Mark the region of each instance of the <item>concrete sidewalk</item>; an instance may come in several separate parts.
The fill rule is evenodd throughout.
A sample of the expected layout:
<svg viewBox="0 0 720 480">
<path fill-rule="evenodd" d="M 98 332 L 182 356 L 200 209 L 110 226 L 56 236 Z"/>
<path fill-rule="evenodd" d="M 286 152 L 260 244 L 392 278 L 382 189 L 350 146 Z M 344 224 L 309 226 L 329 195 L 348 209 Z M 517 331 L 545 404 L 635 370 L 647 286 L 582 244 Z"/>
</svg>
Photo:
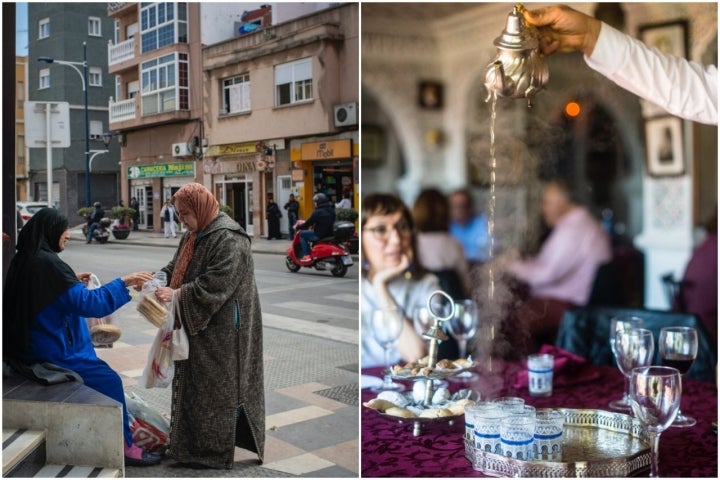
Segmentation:
<svg viewBox="0 0 720 480">
<path fill-rule="evenodd" d="M 107 243 L 119 243 L 148 246 L 152 246 L 176 248 L 179 244 L 182 234 L 178 233 L 177 238 L 165 238 L 162 232 L 156 232 L 148 230 L 131 231 L 127 239 L 121 240 L 115 239 L 112 235 Z M 277 254 L 284 255 L 291 242 L 287 239 L 279 240 L 271 240 L 261 237 L 252 237 L 252 251 L 256 253 L 273 254 Z M 71 236 L 70 240 L 85 241 L 85 238 L 82 232 L 82 224 L 70 229 Z M 97 245 L 97 242 L 93 241 L 92 245 Z"/>
</svg>

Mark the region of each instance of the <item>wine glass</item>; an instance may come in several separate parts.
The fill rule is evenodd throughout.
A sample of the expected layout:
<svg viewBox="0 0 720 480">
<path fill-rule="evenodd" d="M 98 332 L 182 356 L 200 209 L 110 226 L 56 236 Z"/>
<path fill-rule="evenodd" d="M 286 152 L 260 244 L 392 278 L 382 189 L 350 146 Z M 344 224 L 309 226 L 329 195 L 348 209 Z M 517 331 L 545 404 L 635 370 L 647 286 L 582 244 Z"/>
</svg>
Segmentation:
<svg viewBox="0 0 720 480">
<path fill-rule="evenodd" d="M 696 330 L 690 327 L 675 326 L 661 328 L 658 344 L 659 350 L 662 365 L 675 368 L 683 375 L 691 368 L 697 355 L 698 349 L 698 339 Z M 692 427 L 697 423 L 694 418 L 682 414 L 680 408 L 678 408 L 677 415 L 671 426 L 674 427 Z"/>
<path fill-rule="evenodd" d="M 610 324 L 610 334 L 609 336 L 611 349 L 619 369 L 620 367 L 618 360 L 617 362 L 616 341 L 615 336 L 618 331 L 627 331 L 636 328 L 641 328 L 644 326 L 644 322 L 642 318 L 634 316 L 618 316 L 612 318 Z M 625 375 L 625 390 L 621 399 L 610 401 L 609 406 L 614 409 L 626 411 L 630 411 L 629 394 L 629 378 Z"/>
<path fill-rule="evenodd" d="M 476 304 L 470 299 L 466 299 L 455 302 L 455 310 L 454 314 L 448 323 L 449 327 L 449 333 L 457 340 L 459 348 L 459 357 L 463 359 L 467 357 L 467 344 L 468 340 L 474 337 L 477 329 L 479 312 Z M 457 380 L 466 381 L 476 379 L 477 375 L 471 372 L 466 371 L 459 374 L 454 377 L 450 377 L 450 380 Z"/>
<path fill-rule="evenodd" d="M 433 323 L 434 317 L 430 311 L 426 306 L 416 306 L 413 311 L 413 323 L 415 330 L 418 335 L 423 335 L 431 327 Z"/>
<path fill-rule="evenodd" d="M 384 349 L 386 369 L 382 385 L 371 388 L 371 390 L 376 392 L 387 391 L 401 391 L 405 390 L 404 385 L 392 381 L 390 354 L 392 347 L 399 337 L 403 328 L 403 319 L 400 312 L 396 309 L 377 309 L 372 312 L 371 324 L 374 337 L 381 344 Z"/>
<path fill-rule="evenodd" d="M 631 373 L 630 390 L 631 407 L 634 415 L 646 429 L 650 440 L 651 452 L 651 468 L 650 477 L 658 477 L 658 450 L 660 434 L 672 423 L 679 410 L 680 401 L 682 392 L 680 372 L 675 368 L 663 366 L 647 366 L 634 368 Z"/>
<path fill-rule="evenodd" d="M 626 384 L 629 382 L 633 367 L 649 366 L 652 362 L 654 354 L 654 338 L 652 332 L 646 329 L 638 328 L 625 331 L 618 331 L 616 334 L 616 357 L 619 369 L 626 378 Z"/>
</svg>

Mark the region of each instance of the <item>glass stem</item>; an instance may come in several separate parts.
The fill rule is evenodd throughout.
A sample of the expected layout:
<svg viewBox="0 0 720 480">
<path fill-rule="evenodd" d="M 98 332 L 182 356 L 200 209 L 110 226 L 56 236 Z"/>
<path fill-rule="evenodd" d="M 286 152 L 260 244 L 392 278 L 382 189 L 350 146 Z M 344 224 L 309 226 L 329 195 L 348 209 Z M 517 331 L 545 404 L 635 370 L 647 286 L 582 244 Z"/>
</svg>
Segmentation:
<svg viewBox="0 0 720 480">
<path fill-rule="evenodd" d="M 626 375 L 624 375 L 625 379 L 625 388 L 623 396 L 623 402 L 628 405 L 630 405 L 629 390 L 630 377 Z"/>
<path fill-rule="evenodd" d="M 384 383 L 386 387 L 391 385 L 392 383 L 390 372 L 391 365 L 390 364 L 390 346 L 389 344 L 385 344 L 384 349 L 385 357 L 385 361 L 387 369 L 387 373 L 384 376 Z"/>
<path fill-rule="evenodd" d="M 649 477 L 659 477 L 659 472 L 658 468 L 659 462 L 659 455 L 658 451 L 659 445 L 659 440 L 660 434 L 658 433 L 648 432 L 649 436 L 651 451 L 650 473 Z"/>
<path fill-rule="evenodd" d="M 459 352 L 459 358 L 466 358 L 467 354 L 466 349 L 467 351 L 467 340 L 465 339 L 460 339 L 458 340 Z"/>
</svg>

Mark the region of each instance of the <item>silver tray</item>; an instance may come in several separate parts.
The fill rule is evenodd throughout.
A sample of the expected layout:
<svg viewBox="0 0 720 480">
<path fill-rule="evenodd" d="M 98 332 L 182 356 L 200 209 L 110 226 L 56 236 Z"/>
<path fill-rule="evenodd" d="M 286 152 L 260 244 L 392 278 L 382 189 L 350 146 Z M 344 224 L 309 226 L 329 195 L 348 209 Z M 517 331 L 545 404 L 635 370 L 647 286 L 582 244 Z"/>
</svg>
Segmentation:
<svg viewBox="0 0 720 480">
<path fill-rule="evenodd" d="M 426 379 L 440 380 L 455 376 L 459 374 L 473 369 L 478 364 L 473 361 L 470 365 L 461 368 L 436 370 L 432 373 L 428 375 L 406 375 L 394 373 L 391 371 L 384 371 L 383 374 L 390 373 L 391 377 L 395 379 L 412 381 L 417 380 L 428 380 Z"/>
<path fill-rule="evenodd" d="M 523 461 L 484 451 L 474 450 L 473 468 L 487 475 L 494 476 L 523 477 L 619 477 L 632 476 L 650 468 L 650 449 L 647 436 L 640 423 L 629 415 L 601 410 L 579 409 L 561 409 L 566 416 L 563 437 L 563 462 L 539 461 Z"/>
<path fill-rule="evenodd" d="M 389 421 L 404 424 L 413 424 L 413 436 L 420 436 L 422 432 L 422 426 L 430 424 L 444 424 L 452 425 L 458 420 L 462 422 L 464 421 L 464 414 L 452 416 L 440 417 L 433 418 L 417 417 L 406 418 L 391 415 L 369 408 L 371 410 L 381 417 Z"/>
</svg>

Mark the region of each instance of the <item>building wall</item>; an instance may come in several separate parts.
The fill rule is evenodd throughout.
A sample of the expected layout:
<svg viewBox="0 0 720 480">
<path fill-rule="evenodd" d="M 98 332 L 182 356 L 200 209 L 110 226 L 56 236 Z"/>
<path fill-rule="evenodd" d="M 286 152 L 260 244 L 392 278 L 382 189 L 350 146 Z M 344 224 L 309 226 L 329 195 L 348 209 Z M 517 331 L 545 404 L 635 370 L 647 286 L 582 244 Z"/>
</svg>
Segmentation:
<svg viewBox="0 0 720 480">
<path fill-rule="evenodd" d="M 28 81 L 29 99 L 35 101 L 67 101 L 70 105 L 70 124 L 71 146 L 63 149 L 53 148 L 53 180 L 59 193 L 56 203 L 61 212 L 68 215 L 71 224 L 78 223 L 84 219 L 76 215 L 77 209 L 86 205 L 85 172 L 85 125 L 84 96 L 80 75 L 69 66 L 35 61 L 38 57 L 45 56 L 60 60 L 75 62 L 83 62 L 83 42 L 87 43 L 87 67 L 100 67 L 102 74 L 102 86 L 88 86 L 88 120 L 102 122 L 104 132 L 108 130 L 107 99 L 114 94 L 114 79 L 107 74 L 107 41 L 113 37 L 113 23 L 107 16 L 107 3 L 30 3 L 28 7 L 28 28 L 29 44 Z M 118 199 L 117 176 L 118 171 L 119 149 L 117 145 L 111 145 L 108 153 L 97 155 L 93 161 L 91 178 L 92 197 L 90 202 L 99 201 L 107 206 L 115 205 Z M 31 148 L 29 156 L 30 178 L 29 195 L 34 201 L 38 183 L 44 183 L 46 176 L 45 148 Z M 50 19 L 50 37 L 43 39 L 38 39 L 38 21 L 46 17 Z M 99 18 L 101 23 L 101 36 L 91 36 L 88 32 L 88 20 L 90 16 Z M 44 68 L 50 68 L 50 88 L 39 89 L 39 71 Z M 90 140 L 90 150 L 102 150 L 106 148 L 101 141 Z M 109 175 L 115 178 L 109 189 L 106 179 Z"/>
<path fill-rule="evenodd" d="M 15 164 L 16 186 L 16 201 L 28 201 L 28 151 L 26 147 L 25 136 L 24 107 L 24 103 L 28 98 L 27 69 L 28 57 L 24 57 L 16 57 L 15 72 L 15 78 L 16 86 L 14 94 L 15 108 Z"/>
</svg>

